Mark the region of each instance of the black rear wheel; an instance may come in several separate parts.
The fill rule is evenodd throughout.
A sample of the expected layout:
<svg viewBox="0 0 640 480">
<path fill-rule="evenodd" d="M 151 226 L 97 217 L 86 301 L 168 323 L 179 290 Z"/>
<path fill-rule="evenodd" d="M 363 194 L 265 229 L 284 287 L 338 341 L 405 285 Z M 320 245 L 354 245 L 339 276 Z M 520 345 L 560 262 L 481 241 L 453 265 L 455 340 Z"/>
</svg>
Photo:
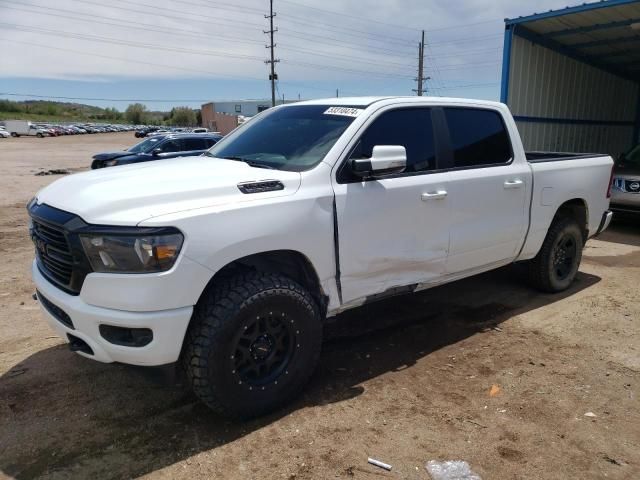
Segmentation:
<svg viewBox="0 0 640 480">
<path fill-rule="evenodd" d="M 545 292 L 554 293 L 566 290 L 574 280 L 577 274 L 581 260 L 583 247 L 583 236 L 577 222 L 571 218 L 560 218 L 553 222 L 537 256 L 528 263 L 530 281 L 537 288 Z"/>
<path fill-rule="evenodd" d="M 300 392 L 314 371 L 319 357 L 322 339 L 322 319 L 316 304 L 308 292 L 291 279 L 278 274 L 247 271 L 221 280 L 205 294 L 195 309 L 185 343 L 183 362 L 188 380 L 196 395 L 212 409 L 234 416 L 249 417 L 260 415 L 277 408 Z"/>
</svg>

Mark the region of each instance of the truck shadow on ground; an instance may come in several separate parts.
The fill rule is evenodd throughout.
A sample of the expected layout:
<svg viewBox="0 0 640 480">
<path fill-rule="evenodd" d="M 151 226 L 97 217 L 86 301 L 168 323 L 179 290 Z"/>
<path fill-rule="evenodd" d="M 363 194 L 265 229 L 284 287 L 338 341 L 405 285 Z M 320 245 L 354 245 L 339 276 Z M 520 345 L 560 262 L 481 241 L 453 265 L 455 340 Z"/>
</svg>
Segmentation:
<svg viewBox="0 0 640 480">
<path fill-rule="evenodd" d="M 636 247 L 640 247 L 640 224 L 638 221 L 640 214 L 635 215 L 614 213 L 614 216 L 610 227 L 601 234 L 597 239 L 600 240 L 632 246 Z"/>
<path fill-rule="evenodd" d="M 0 469 L 4 474 L 22 479 L 50 476 L 68 478 L 128 478 L 152 472 L 201 452 L 213 450 L 273 423 L 299 409 L 349 400 L 365 392 L 363 383 L 385 373 L 407 368 L 444 346 L 451 345 L 483 331 L 496 328 L 499 324 L 515 316 L 561 300 L 597 283 L 601 278 L 581 272 L 569 291 L 556 295 L 541 294 L 524 285 L 514 267 L 500 270 L 415 294 L 392 298 L 345 313 L 329 322 L 325 330 L 326 340 L 318 370 L 304 394 L 282 411 L 252 421 L 234 422 L 212 413 L 182 387 L 157 381 L 153 371 L 117 365 L 104 365 L 79 357 L 60 345 L 37 352 L 18 364 L 0 378 Z"/>
</svg>

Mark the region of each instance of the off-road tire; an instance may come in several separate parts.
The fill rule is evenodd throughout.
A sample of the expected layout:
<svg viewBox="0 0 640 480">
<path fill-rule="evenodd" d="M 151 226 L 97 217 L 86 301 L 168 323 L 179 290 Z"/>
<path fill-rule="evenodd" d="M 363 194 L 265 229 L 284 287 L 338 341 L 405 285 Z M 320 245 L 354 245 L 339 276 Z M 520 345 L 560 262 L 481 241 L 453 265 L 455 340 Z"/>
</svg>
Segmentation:
<svg viewBox="0 0 640 480">
<path fill-rule="evenodd" d="M 246 418 L 258 416 L 276 409 L 299 394 L 315 370 L 321 350 L 323 322 L 317 304 L 306 290 L 291 279 L 279 274 L 247 270 L 219 280 L 206 291 L 195 308 L 183 349 L 182 360 L 187 381 L 198 398 L 215 411 L 228 416 Z M 242 373 L 244 365 L 237 366 L 241 359 L 249 357 L 249 364 L 256 358 L 252 350 L 256 344 L 266 352 L 265 342 L 269 345 L 277 345 L 270 350 L 269 356 L 283 350 L 282 345 L 286 343 L 290 355 L 285 363 L 268 378 L 259 381 Z M 262 325 L 263 317 L 267 319 L 268 325 L 277 324 L 290 333 L 290 341 L 277 340 L 268 344 L 263 335 L 251 343 L 246 337 Z M 263 359 L 258 359 L 253 363 L 260 363 Z"/>
<path fill-rule="evenodd" d="M 576 220 L 567 217 L 554 220 L 548 231 L 542 246 L 536 257 L 528 262 L 528 275 L 530 283 L 536 288 L 547 293 L 556 293 L 566 290 L 572 284 L 578 271 L 581 260 L 584 243 L 583 234 Z M 561 242 L 574 243 L 575 250 L 570 263 L 565 262 L 558 266 L 558 260 L 563 258 Z"/>
<path fill-rule="evenodd" d="M 43 134 L 41 133 L 37 133 L 37 137 L 39 138 L 43 138 Z"/>
</svg>

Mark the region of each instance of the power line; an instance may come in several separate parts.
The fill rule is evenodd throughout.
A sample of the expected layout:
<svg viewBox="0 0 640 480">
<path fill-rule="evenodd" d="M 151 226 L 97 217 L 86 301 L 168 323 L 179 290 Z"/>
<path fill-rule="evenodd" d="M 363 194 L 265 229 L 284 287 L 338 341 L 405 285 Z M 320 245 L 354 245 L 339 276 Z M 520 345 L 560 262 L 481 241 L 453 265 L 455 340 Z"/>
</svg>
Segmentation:
<svg viewBox="0 0 640 480">
<path fill-rule="evenodd" d="M 420 27 L 412 27 L 402 24 L 395 24 L 362 17 L 341 12 L 305 5 L 289 0 L 281 0 L 281 2 L 293 5 L 303 9 L 309 9 L 328 14 L 337 15 L 343 18 L 350 18 L 364 22 L 373 23 L 386 26 L 393 28 L 405 30 L 409 29 L 419 32 L 424 28 Z M 494 19 L 486 20 L 465 24 L 458 24 L 445 27 L 423 29 L 429 33 L 453 29 L 458 29 L 462 27 L 473 26 L 490 23 L 500 23 Z"/>
<path fill-rule="evenodd" d="M 165 46 L 128 41 L 94 35 L 64 32 L 57 30 L 0 22 L 0 25 L 4 25 L 12 27 L 19 30 L 49 35 L 88 40 L 100 43 L 104 43 L 128 46 L 138 48 L 184 53 L 197 55 L 229 58 L 235 60 L 262 60 L 262 57 L 250 55 L 228 54 L 230 53 L 206 50 L 197 50 L 177 47 Z M 328 68 L 348 73 L 363 74 L 388 78 L 411 78 L 404 75 L 384 72 L 355 69 L 351 69 L 299 61 L 287 60 L 286 63 L 288 64 L 311 68 L 317 68 L 325 70 Z"/>
<path fill-rule="evenodd" d="M 387 35 L 382 35 L 379 33 L 373 33 L 363 30 L 355 29 L 351 27 L 347 30 L 337 27 L 333 24 L 328 23 L 317 20 L 310 22 L 306 18 L 289 14 L 284 14 L 280 17 L 286 21 L 292 22 L 296 25 L 308 25 L 312 27 L 317 27 L 321 26 L 322 30 L 358 38 L 364 38 L 370 41 L 375 41 L 387 44 L 395 44 L 403 46 L 412 46 L 412 41 L 403 38 Z"/>
<path fill-rule="evenodd" d="M 161 64 L 139 60 L 135 60 L 122 57 L 109 56 L 92 52 L 85 52 L 72 49 L 58 47 L 50 45 L 45 45 L 33 42 L 20 41 L 12 39 L 3 38 L 0 40 L 7 42 L 39 47 L 49 49 L 101 58 L 123 62 L 166 68 L 182 71 L 204 74 L 225 78 L 249 80 L 257 80 L 261 81 L 264 79 L 257 77 L 247 77 L 223 74 L 221 73 L 172 65 Z"/>
<path fill-rule="evenodd" d="M 214 21 L 213 23 L 220 23 L 221 17 L 217 16 L 205 15 L 201 13 L 190 13 L 180 9 L 174 9 L 163 7 L 161 11 L 193 16 L 200 18 L 205 18 Z M 158 5 L 150 4 L 138 1 L 120 0 L 110 0 L 129 5 L 142 6 L 147 7 L 153 10 L 158 10 Z M 253 23 L 245 21 L 240 21 L 233 19 L 222 18 L 226 24 L 233 23 L 248 25 L 260 28 L 262 25 L 258 23 Z M 84 3 L 91 3 L 84 0 L 74 0 L 77 1 L 81 1 Z M 150 13 L 149 11 L 141 12 L 146 14 Z M 98 6 L 104 6 L 101 2 Z"/>
<path fill-rule="evenodd" d="M 36 14 L 44 16 L 52 16 L 67 19 L 73 19 L 94 24 L 100 24 L 139 31 L 141 30 L 185 37 L 189 37 L 201 39 L 216 38 L 227 38 L 232 39 L 238 43 L 255 44 L 262 44 L 262 41 L 244 39 L 237 37 L 232 37 L 224 35 L 202 34 L 188 30 L 166 28 L 162 29 L 148 28 L 154 25 L 117 19 L 118 22 L 126 22 L 134 25 L 123 25 L 116 23 L 103 21 L 95 19 L 93 15 L 78 13 L 80 15 L 85 15 L 90 18 L 84 18 L 71 15 L 63 15 L 41 10 L 33 9 L 26 9 L 9 6 L 5 6 L 4 8 Z M 337 54 L 328 55 L 312 50 L 281 46 L 280 48 L 303 53 L 310 53 L 318 56 L 322 56 L 332 58 L 345 58 L 352 62 L 363 63 L 373 65 L 383 65 L 406 67 L 407 65 L 394 62 L 381 62 L 373 60 L 369 61 L 360 59 L 354 56 L 348 56 Z M 76 13 L 64 9 L 48 9 L 60 12 Z M 106 17 L 108 20 L 112 17 Z"/>
<path fill-rule="evenodd" d="M 126 58 L 103 55 L 92 52 L 86 52 L 36 43 L 32 41 L 27 42 L 4 38 L 0 38 L 0 40 L 7 42 L 26 45 L 33 47 L 38 47 L 93 57 L 102 58 L 128 63 L 165 68 L 169 69 L 210 75 L 214 77 L 218 77 L 243 80 L 254 80 L 262 82 L 264 78 L 221 74 L 222 73 L 171 65 L 161 64 L 150 62 L 130 59 Z M 307 89 L 329 92 L 334 90 L 331 88 L 318 86 L 313 84 L 287 81 L 282 83 L 286 85 L 290 85 Z M 355 95 L 361 95 L 361 92 L 349 92 Z"/>
<path fill-rule="evenodd" d="M 254 45 L 263 43 L 258 40 L 250 40 L 245 37 L 238 37 L 215 34 L 202 34 L 194 31 L 179 29 L 168 29 L 148 28 L 156 25 L 118 19 L 114 19 L 111 17 L 103 17 L 115 21 L 128 23 L 133 25 L 123 25 L 115 23 L 102 21 L 95 18 L 95 15 L 86 14 L 62 9 L 50 8 L 47 9 L 62 12 L 68 12 L 74 14 L 86 16 L 90 18 L 84 18 L 73 16 L 57 14 L 53 12 L 34 9 L 26 9 L 9 6 L 4 6 L 4 8 L 47 16 L 52 16 L 67 19 L 72 19 L 95 24 L 102 24 L 106 25 L 132 29 L 139 31 L 141 30 L 174 35 L 187 36 L 195 38 L 221 38 L 234 40 L 236 42 Z M 33 4 L 25 4 L 29 5 L 38 6 Z"/>
<path fill-rule="evenodd" d="M 50 99 L 69 100 L 103 101 L 124 102 L 144 102 L 167 103 L 178 103 L 182 102 L 187 103 L 197 103 L 210 101 L 210 99 L 171 99 L 173 100 L 165 99 L 123 99 L 107 98 L 85 97 L 72 97 L 64 96 L 42 95 L 27 93 L 16 93 L 0 92 L 0 95 L 40 98 Z"/>
<path fill-rule="evenodd" d="M 320 43 L 332 47 L 348 48 L 360 52 L 360 49 L 369 49 L 377 52 L 397 56 L 395 57 L 402 58 L 413 59 L 413 55 L 408 52 L 401 52 L 397 50 L 392 50 L 370 45 L 364 45 L 353 42 L 347 42 L 346 40 L 322 35 L 317 35 L 306 32 L 300 32 L 295 30 L 287 29 L 288 30 L 279 32 L 281 37 L 290 38 L 308 41 L 312 41 L 315 43 Z"/>
<path fill-rule="evenodd" d="M 19 30 L 44 34 L 49 35 L 88 40 L 97 42 L 141 48 L 180 53 L 188 53 L 197 55 L 212 56 L 242 60 L 263 60 L 258 56 L 239 54 L 232 54 L 225 52 L 206 50 L 197 50 L 185 48 L 135 42 L 128 40 L 122 40 L 114 38 L 88 34 L 81 34 L 25 25 L 0 22 L 0 25 L 8 26 Z"/>
<path fill-rule="evenodd" d="M 402 54 L 398 51 L 365 45 L 338 38 L 312 34 L 307 31 L 288 29 L 284 36 L 305 40 L 309 40 L 330 45 L 338 45 L 342 47 L 365 48 L 409 59 L 414 57 L 408 53 Z M 215 24 L 228 26 L 228 22 L 251 26 L 258 26 L 258 24 L 228 19 L 227 23 L 215 21 L 221 18 L 196 14 L 186 14 L 211 19 L 206 21 L 193 19 L 180 16 L 159 13 L 155 10 L 140 10 L 119 6 L 110 5 L 113 9 L 143 14 L 147 17 L 151 15 L 176 20 L 185 20 L 191 22 L 202 23 L 208 26 Z M 479 37 L 476 36 L 445 40 L 436 43 L 432 45 L 444 45 L 470 42 L 493 37 L 497 38 L 503 36 L 498 34 Z M 53 10 L 95 17 L 95 13 L 72 12 L 68 10 L 52 8 L 47 5 L 32 4 L 21 2 L 21 5 L 28 5 L 48 10 Z M 252 41 L 242 37 L 218 34 L 208 34 L 212 36 L 232 39 L 239 43 L 258 43 L 258 40 Z M 109 20 L 149 26 L 153 25 L 108 17 L 103 17 Z M 88 0 L 75 0 L 79 2 L 94 6 L 103 6 Z M 184 0 L 177 0 L 184 3 L 195 4 Z M 180 10 L 170 10 L 174 12 L 183 12 Z M 124 3 L 127 0 L 115 0 Z M 143 3 L 138 5 L 151 6 Z M 385 41 L 385 36 L 380 38 Z M 186 30 L 176 30 L 184 32 Z"/>
<path fill-rule="evenodd" d="M 109 5 L 109 8 L 115 10 L 141 14 L 145 17 L 153 16 L 165 18 L 175 21 L 182 20 L 187 22 L 198 23 L 211 27 L 211 25 L 218 25 L 228 27 L 230 23 L 235 23 L 239 25 L 245 25 L 256 27 L 263 27 L 260 24 L 228 19 L 221 21 L 221 17 L 216 17 L 196 14 L 192 14 L 180 10 L 170 9 L 162 9 L 163 12 L 168 11 L 175 12 L 170 14 L 159 13 L 157 6 L 136 2 L 136 5 L 143 5 L 151 8 L 145 10 L 135 9 L 121 6 Z M 105 7 L 104 3 L 99 3 L 86 0 L 75 0 L 73 1 L 96 7 Z M 177 15 L 175 13 L 180 13 L 199 17 L 198 19 Z M 36 5 L 45 9 L 49 9 L 49 5 Z M 125 0 L 113 0 L 122 2 Z M 200 18 L 207 18 L 207 20 L 203 20 Z M 95 12 L 90 14 L 95 16 Z"/>
<path fill-rule="evenodd" d="M 500 84 L 500 82 L 489 82 L 487 83 L 482 83 L 462 85 L 454 85 L 447 87 L 431 87 L 432 89 L 443 90 L 453 90 L 458 89 L 473 88 L 491 86 L 495 86 Z"/>
<path fill-rule="evenodd" d="M 360 75 L 364 73 L 369 75 L 390 78 L 403 78 L 412 79 L 413 75 L 388 73 L 384 72 L 362 70 L 358 69 L 352 69 L 330 65 L 317 64 L 291 60 L 282 60 L 282 63 L 299 66 L 324 70 L 324 71 L 331 70 L 340 71 L 348 73 L 352 73 Z"/>
<path fill-rule="evenodd" d="M 221 51 L 189 49 L 180 47 L 128 41 L 104 36 L 57 31 L 52 29 L 14 24 L 14 28 L 37 33 L 80 39 L 86 39 L 90 41 L 179 53 L 222 57 L 237 60 L 256 60 L 260 57 L 244 54 L 233 54 Z M 435 61 L 431 45 L 447 45 L 451 46 L 469 42 L 501 37 L 500 34 L 449 39 L 426 45 L 431 54 L 429 60 L 436 75 L 437 89 L 446 88 L 440 72 L 461 69 L 476 69 L 498 65 L 499 61 L 457 64 L 447 64 L 439 67 Z M 133 28 L 161 33 L 182 32 L 182 35 L 198 38 L 208 38 L 216 36 L 231 39 L 238 43 L 257 44 L 257 40 L 253 41 L 244 37 L 235 37 L 228 35 L 201 34 L 188 30 L 170 28 L 156 29 L 154 24 L 142 23 L 110 17 L 103 17 L 103 19 L 129 23 L 131 25 L 124 25 L 97 20 L 91 22 L 123 28 Z M 284 36 L 312 41 L 312 37 L 320 39 L 319 43 L 329 44 L 333 43 L 350 49 L 363 48 L 371 49 L 377 53 L 388 53 L 396 58 L 411 58 L 407 55 L 401 54 L 396 50 L 390 50 L 364 45 L 334 37 L 321 36 L 294 30 Z M 409 66 L 399 62 L 367 60 L 361 57 L 336 53 L 329 55 L 315 50 L 283 46 L 282 48 L 301 53 L 306 53 L 339 61 L 348 61 L 356 63 L 397 68 L 405 68 Z M 392 72 L 375 71 L 300 61 L 294 59 L 285 61 L 291 65 L 297 65 L 305 68 L 328 69 L 356 74 L 363 74 L 385 78 L 411 78 L 410 76 Z M 52 8 L 43 5 L 23 3 L 19 5 L 29 5 L 55 11 L 73 13 L 74 15 L 58 15 L 54 13 L 21 9 L 6 5 L 14 10 L 73 19 L 81 21 L 91 21 L 75 15 L 91 16 L 96 15 Z M 173 20 L 180 19 L 208 24 L 221 22 L 194 20 L 174 15 L 164 15 L 151 11 L 136 10 L 119 6 L 110 6 L 116 9 L 148 15 L 164 16 Z M 477 53 L 493 49 L 493 48 L 475 50 L 454 54 L 444 54 L 438 57 L 452 58 L 473 55 L 477 57 Z M 180 0 L 175 0 L 181 3 L 209 8 L 214 8 L 208 5 Z M 208 16 L 197 13 L 187 13 L 187 15 L 220 20 L 221 17 Z M 257 24 L 244 21 L 228 20 L 235 23 L 252 26 Z M 94 6 L 104 6 L 87 0 L 75 0 Z M 365 35 L 352 35 L 363 38 L 368 37 L 372 34 L 359 30 Z M 228 6 L 229 9 L 242 10 L 239 6 Z M 165 9 L 167 11 L 183 13 L 183 10 Z M 135 4 L 151 7 L 150 4 L 136 2 Z M 115 0 L 120 3 L 131 3 L 124 0 Z M 171 66 L 154 64 L 166 68 L 174 68 Z M 207 74 L 224 76 L 213 72 L 206 72 Z M 182 69 L 186 71 L 197 71 L 194 69 Z M 300 7 L 321 10 L 314 7 Z M 291 4 L 296 3 L 282 0 Z M 423 59 L 425 54 L 423 45 Z M 389 35 L 388 39 L 395 38 Z M 13 24 L 3 23 L 10 26 Z M 486 22 L 475 22 L 478 24 Z"/>
<path fill-rule="evenodd" d="M 151 15 L 159 16 L 169 18 L 174 20 L 177 18 L 206 24 L 215 23 L 228 26 L 228 23 L 215 22 L 215 18 L 219 20 L 219 17 L 214 17 L 206 15 L 196 14 L 187 14 L 214 20 L 205 21 L 199 20 L 193 20 L 189 18 L 181 17 L 173 15 L 165 15 L 155 11 L 155 6 L 149 4 L 136 2 L 136 5 L 143 5 L 151 8 L 151 10 L 146 11 L 117 6 L 111 6 L 109 7 L 137 13 L 141 13 L 146 16 Z M 323 39 L 328 37 L 312 34 L 307 31 L 301 31 L 292 29 L 288 29 L 288 32 L 299 35 L 302 35 L 302 39 L 308 40 L 308 37 L 313 37 Z M 233 21 L 229 20 L 229 22 L 252 26 L 256 26 L 262 28 L 262 25 L 246 22 Z M 102 6 L 102 5 L 86 0 L 74 0 L 76 1 L 89 4 Z M 345 40 L 337 39 L 330 37 L 344 47 Z M 123 3 L 131 3 L 126 0 L 114 0 Z M 182 13 L 182 11 L 173 9 L 169 11 Z M 364 45 L 358 44 L 357 45 L 363 48 L 368 48 Z M 41 6 L 45 8 L 49 7 Z"/>
<path fill-rule="evenodd" d="M 312 23 L 305 17 L 288 13 L 284 14 L 280 13 L 280 18 L 291 19 L 298 23 L 309 25 L 315 27 L 319 25 L 324 25 L 321 30 L 325 31 L 328 29 L 347 35 L 358 36 L 357 33 L 361 33 L 368 37 L 373 37 L 373 39 L 381 39 L 380 33 L 372 33 L 368 31 L 351 28 L 347 31 L 338 27 L 333 24 L 320 21 L 315 19 Z M 213 10 L 224 9 L 245 14 L 246 10 L 261 13 L 258 9 L 248 7 L 233 5 L 217 2 L 211 2 L 208 4 L 203 3 L 183 0 L 174 0 L 175 2 L 190 5 L 199 6 Z M 382 35 L 383 41 L 397 41 L 409 46 L 412 42 L 404 38 L 388 35 Z"/>
<path fill-rule="evenodd" d="M 184 14 L 215 20 L 220 20 L 219 16 L 204 15 L 200 13 L 193 13 L 183 12 L 182 10 L 170 9 L 163 9 L 164 11 L 168 11 L 176 13 L 186 13 Z M 151 8 L 158 8 L 154 5 L 145 3 L 141 3 L 137 1 L 133 2 L 129 0 L 114 0 L 121 3 L 145 6 Z M 239 23 L 254 26 L 261 26 L 261 25 L 244 21 L 239 22 L 239 21 L 231 19 L 223 19 L 228 23 Z M 189 2 L 185 0 L 174 0 L 175 2 L 189 5 L 197 5 L 209 8 L 214 8 L 207 5 L 199 4 L 194 4 L 193 2 Z M 385 37 L 380 41 L 388 42 L 392 42 L 397 39 L 393 37 Z M 353 36 L 356 34 L 351 34 L 349 31 L 339 30 L 334 33 L 340 33 Z M 304 18 L 301 23 L 306 23 L 312 26 L 316 24 L 306 22 Z M 368 39 L 371 34 L 364 32 Z M 87 1 L 85 0 L 75 0 L 78 1 Z"/>
<path fill-rule="evenodd" d="M 378 66 L 383 65 L 404 68 L 408 68 L 412 66 L 407 63 L 403 63 L 384 61 L 376 61 L 375 59 L 365 60 L 355 56 L 332 53 L 331 54 L 310 49 L 285 46 L 278 44 L 278 47 L 283 50 L 310 54 L 316 56 L 323 57 L 352 62 L 363 63 Z"/>
</svg>

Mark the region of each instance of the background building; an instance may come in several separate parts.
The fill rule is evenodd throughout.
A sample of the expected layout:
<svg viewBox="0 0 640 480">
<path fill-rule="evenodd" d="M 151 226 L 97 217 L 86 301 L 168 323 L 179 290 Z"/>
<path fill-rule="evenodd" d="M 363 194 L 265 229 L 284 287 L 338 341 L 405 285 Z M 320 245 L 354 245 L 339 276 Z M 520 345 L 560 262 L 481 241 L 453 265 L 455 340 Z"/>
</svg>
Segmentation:
<svg viewBox="0 0 640 480">
<path fill-rule="evenodd" d="M 225 101 L 208 103 L 201 106 L 202 122 L 202 126 L 208 128 L 213 131 L 218 131 L 225 135 L 235 128 L 240 123 L 242 123 L 243 117 L 251 117 L 271 107 L 271 100 L 237 100 L 235 101 Z M 280 100 L 277 104 L 290 103 L 294 103 L 300 100 Z"/>
<path fill-rule="evenodd" d="M 507 20 L 504 41 L 501 100 L 507 103 L 514 115 L 527 150 L 544 150 L 606 153 L 617 156 L 637 142 L 640 124 L 640 0 L 608 0 Z"/>
</svg>

